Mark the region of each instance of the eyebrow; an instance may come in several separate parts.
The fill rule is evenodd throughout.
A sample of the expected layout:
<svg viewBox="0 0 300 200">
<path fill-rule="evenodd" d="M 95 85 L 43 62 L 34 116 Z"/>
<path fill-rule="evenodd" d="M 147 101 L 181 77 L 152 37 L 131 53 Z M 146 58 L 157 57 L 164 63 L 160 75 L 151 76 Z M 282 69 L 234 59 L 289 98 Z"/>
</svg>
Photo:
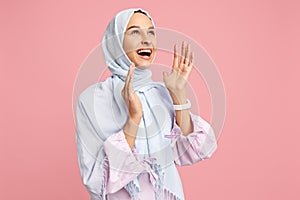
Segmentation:
<svg viewBox="0 0 300 200">
<path fill-rule="evenodd" d="M 142 28 L 139 26 L 130 26 L 127 30 L 127 31 L 132 28 Z M 147 28 L 149 29 L 154 29 L 154 26 L 150 26 L 150 27 Z"/>
</svg>

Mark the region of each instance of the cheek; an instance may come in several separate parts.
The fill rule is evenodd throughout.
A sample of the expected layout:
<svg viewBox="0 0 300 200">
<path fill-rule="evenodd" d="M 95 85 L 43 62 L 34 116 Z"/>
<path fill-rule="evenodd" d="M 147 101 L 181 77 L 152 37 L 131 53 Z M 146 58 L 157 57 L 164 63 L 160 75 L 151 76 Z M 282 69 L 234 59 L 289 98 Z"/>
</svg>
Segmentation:
<svg viewBox="0 0 300 200">
<path fill-rule="evenodd" d="M 123 44 L 123 49 L 126 54 L 129 52 L 129 47 L 127 42 L 125 40 Z"/>
<path fill-rule="evenodd" d="M 154 48 L 156 49 L 157 45 L 157 41 L 156 38 L 154 38 L 151 40 L 151 44 L 152 43 Z"/>
<path fill-rule="evenodd" d="M 124 51 L 127 53 L 131 53 L 133 50 L 134 52 L 137 47 L 137 40 L 135 40 L 132 38 L 126 38 L 125 40 L 124 38 L 123 47 Z"/>
</svg>

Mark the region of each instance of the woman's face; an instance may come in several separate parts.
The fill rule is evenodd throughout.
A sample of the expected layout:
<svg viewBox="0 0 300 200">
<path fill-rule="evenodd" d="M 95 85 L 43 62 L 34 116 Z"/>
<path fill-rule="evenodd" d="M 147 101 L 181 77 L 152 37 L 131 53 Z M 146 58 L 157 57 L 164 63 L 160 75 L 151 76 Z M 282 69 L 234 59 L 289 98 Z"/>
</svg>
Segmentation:
<svg viewBox="0 0 300 200">
<path fill-rule="evenodd" d="M 141 13 L 134 13 L 131 17 L 124 33 L 123 48 L 126 54 L 131 61 L 138 67 L 142 69 L 148 68 L 153 61 L 156 50 L 156 43 L 155 30 L 151 21 L 145 14 Z"/>
</svg>

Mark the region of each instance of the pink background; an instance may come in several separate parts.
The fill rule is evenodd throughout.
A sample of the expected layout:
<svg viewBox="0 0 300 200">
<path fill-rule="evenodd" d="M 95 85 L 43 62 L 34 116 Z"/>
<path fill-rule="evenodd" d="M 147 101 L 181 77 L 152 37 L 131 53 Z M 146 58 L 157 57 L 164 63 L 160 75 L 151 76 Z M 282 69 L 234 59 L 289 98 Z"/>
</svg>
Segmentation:
<svg viewBox="0 0 300 200">
<path fill-rule="evenodd" d="M 224 199 L 229 200 L 300 199 L 300 180 L 299 115 L 299 85 L 300 5 L 299 1 L 244 1 L 195 1 L 185 0 L 180 2 L 170 1 L 132 1 L 126 0 L 112 1 L 72 1 L 62 0 L 57 3 L 49 0 L 35 1 L 2 1 L 0 8 L 0 67 L 1 110 L 0 169 L 0 199 L 68 199 L 79 200 L 88 199 L 89 196 L 81 182 L 77 160 L 75 141 L 75 126 L 72 113 L 72 97 L 73 87 L 80 65 L 89 53 L 100 41 L 107 24 L 117 11 L 131 7 L 142 7 L 149 11 L 158 26 L 176 30 L 190 36 L 205 48 L 218 67 L 226 89 L 227 107 L 226 121 L 219 142 L 219 148 L 211 159 L 200 162 L 193 166 L 179 168 L 181 175 L 187 200 L 207 199 L 214 200 Z M 210 116 L 209 109 L 200 104 L 204 116 Z"/>
</svg>

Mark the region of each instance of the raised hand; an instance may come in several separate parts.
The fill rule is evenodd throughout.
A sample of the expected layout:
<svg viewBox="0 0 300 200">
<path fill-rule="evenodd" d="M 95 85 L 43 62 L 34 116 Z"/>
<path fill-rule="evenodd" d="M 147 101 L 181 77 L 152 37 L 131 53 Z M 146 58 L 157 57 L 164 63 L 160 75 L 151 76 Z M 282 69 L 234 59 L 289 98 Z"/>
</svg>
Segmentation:
<svg viewBox="0 0 300 200">
<path fill-rule="evenodd" d="M 142 116 L 142 105 L 140 100 L 136 93 L 134 91 L 132 86 L 133 84 L 134 74 L 134 70 L 135 66 L 133 62 L 128 71 L 127 78 L 126 76 L 124 88 L 122 90 L 122 96 L 125 102 L 128 109 L 128 114 L 129 119 L 138 124 L 139 124 L 140 121 Z"/>
<path fill-rule="evenodd" d="M 133 62 L 128 71 L 127 78 L 126 76 L 124 88 L 122 90 L 122 96 L 125 102 L 128 109 L 128 119 L 123 129 L 126 140 L 131 149 L 134 147 L 136 135 L 138 131 L 139 124 L 141 120 L 142 116 L 142 105 L 140 100 L 136 93 L 134 91 L 132 85 L 133 85 L 134 73 L 134 68 L 135 66 Z"/>
<path fill-rule="evenodd" d="M 168 90 L 169 90 L 170 94 L 173 99 L 173 101 L 178 103 L 179 104 L 185 103 L 186 98 L 185 97 L 185 87 L 187 83 L 188 78 L 192 69 L 194 56 L 192 52 L 191 53 L 190 45 L 185 42 L 182 42 L 181 50 L 181 54 L 179 57 L 178 53 L 177 46 L 175 43 L 174 48 L 174 56 L 172 70 L 170 73 L 164 72 L 163 75 L 163 79 Z"/>
</svg>

